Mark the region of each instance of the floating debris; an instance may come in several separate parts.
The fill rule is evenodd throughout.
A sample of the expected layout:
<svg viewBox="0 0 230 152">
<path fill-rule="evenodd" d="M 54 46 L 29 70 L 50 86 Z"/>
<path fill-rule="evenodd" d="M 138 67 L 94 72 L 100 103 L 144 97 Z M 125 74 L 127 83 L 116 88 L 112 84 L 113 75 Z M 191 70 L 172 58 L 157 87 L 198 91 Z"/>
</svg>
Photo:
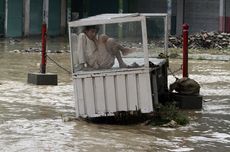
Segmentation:
<svg viewBox="0 0 230 152">
<path fill-rule="evenodd" d="M 21 41 L 16 39 L 10 38 L 8 42 L 9 42 L 10 45 L 13 45 L 20 42 Z"/>
<path fill-rule="evenodd" d="M 70 116 L 64 116 L 66 117 L 62 117 L 63 122 L 69 122 L 77 120 L 76 117 Z"/>
<path fill-rule="evenodd" d="M 39 53 L 43 50 L 39 47 L 29 47 L 31 48 L 21 49 L 22 50 L 16 49 L 8 52 L 13 53 Z M 68 50 L 47 50 L 47 53 L 70 53 L 70 51 Z"/>
<path fill-rule="evenodd" d="M 165 124 L 161 125 L 163 127 L 167 127 L 174 128 L 178 127 L 178 125 L 176 121 L 172 120 L 171 121 Z"/>
<path fill-rule="evenodd" d="M 174 83 L 170 84 L 170 92 L 174 91 L 174 90 L 179 93 L 181 94 L 190 95 L 199 95 L 200 91 L 200 87 L 199 83 L 192 79 L 188 78 L 184 77 L 186 78 L 176 79 L 176 81 Z"/>
</svg>

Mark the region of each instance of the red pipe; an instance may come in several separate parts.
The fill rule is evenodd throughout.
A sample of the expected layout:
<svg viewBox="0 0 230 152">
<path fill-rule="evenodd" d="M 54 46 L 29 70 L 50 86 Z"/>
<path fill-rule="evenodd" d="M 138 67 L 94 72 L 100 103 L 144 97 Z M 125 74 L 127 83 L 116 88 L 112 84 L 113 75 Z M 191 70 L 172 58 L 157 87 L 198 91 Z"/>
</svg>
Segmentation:
<svg viewBox="0 0 230 152">
<path fill-rule="evenodd" d="M 183 23 L 183 64 L 182 69 L 183 73 L 183 77 L 188 77 L 188 33 L 189 25 L 185 23 L 184 25 Z"/>
<path fill-rule="evenodd" d="M 45 74 L 46 72 L 46 42 L 47 32 L 46 34 L 47 30 L 46 25 L 44 22 L 42 25 L 42 56 L 41 63 L 40 72 Z"/>
</svg>

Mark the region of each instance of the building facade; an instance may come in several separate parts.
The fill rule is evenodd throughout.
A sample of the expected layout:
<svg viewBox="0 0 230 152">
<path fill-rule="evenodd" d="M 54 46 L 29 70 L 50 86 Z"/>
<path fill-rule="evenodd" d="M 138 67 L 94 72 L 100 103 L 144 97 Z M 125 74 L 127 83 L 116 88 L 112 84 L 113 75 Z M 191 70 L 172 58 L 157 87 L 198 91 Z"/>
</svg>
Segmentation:
<svg viewBox="0 0 230 152">
<path fill-rule="evenodd" d="M 172 0 L 129 0 L 129 4 L 128 11 L 131 12 L 154 13 L 169 13 L 171 20 L 170 22 L 171 26 L 170 25 L 171 34 L 181 34 L 182 28 L 182 23 L 188 23 L 190 26 L 190 32 L 193 33 L 203 31 L 211 31 L 230 32 L 230 1 L 228 0 Z"/>
<path fill-rule="evenodd" d="M 66 34 L 68 21 L 74 20 L 94 15 L 105 13 L 168 13 L 170 17 L 169 26 L 171 34 L 181 34 L 182 23 L 188 23 L 190 26 L 190 31 L 191 33 L 203 31 L 211 31 L 230 32 L 230 0 L 152 0 L 0 0 L 0 37 L 17 37 L 37 35 L 41 35 L 41 25 L 45 20 L 48 27 L 48 36 L 54 36 Z"/>
<path fill-rule="evenodd" d="M 50 36 L 56 36 L 65 33 L 66 25 L 67 24 L 66 19 L 66 0 L 0 0 L 0 35 L 6 37 L 17 37 L 37 35 L 41 34 L 41 25 L 45 20 L 48 28 L 48 32 Z"/>
</svg>

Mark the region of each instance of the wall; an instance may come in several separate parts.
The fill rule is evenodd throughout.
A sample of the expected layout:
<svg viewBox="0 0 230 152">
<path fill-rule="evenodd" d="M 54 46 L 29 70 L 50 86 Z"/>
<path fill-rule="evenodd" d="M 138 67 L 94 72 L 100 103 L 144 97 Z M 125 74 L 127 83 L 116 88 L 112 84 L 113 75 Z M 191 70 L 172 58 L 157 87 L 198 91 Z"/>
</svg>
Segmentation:
<svg viewBox="0 0 230 152">
<path fill-rule="evenodd" d="M 80 18 L 84 18 L 90 16 L 106 13 L 118 13 L 119 4 L 119 0 L 72 0 L 71 4 L 72 16 L 72 20 L 75 20 Z"/>
<path fill-rule="evenodd" d="M 42 19 L 43 17 L 43 0 L 30 0 L 30 17 L 29 34 L 32 35 L 36 35 L 41 34 Z"/>
<path fill-rule="evenodd" d="M 171 28 L 171 34 L 181 34 L 183 21 L 189 24 L 190 26 L 190 33 L 193 33 L 203 31 L 203 30 L 208 31 L 218 31 L 219 25 L 219 6 L 220 0 L 172 0 L 172 5 Z M 166 13 L 167 11 L 167 0 L 129 0 L 128 9 L 129 7 L 129 12 L 152 13 Z M 226 2 L 225 8 L 226 10 L 225 24 L 226 28 L 225 31 L 230 32 L 230 2 L 229 0 L 225 0 Z"/>
<path fill-rule="evenodd" d="M 204 30 L 207 31 L 216 31 L 218 30 L 219 20 L 219 0 L 185 0 L 185 5 L 184 3 L 185 8 L 184 17 L 184 22 L 188 23 L 190 27 L 190 33 L 199 32 Z"/>
<path fill-rule="evenodd" d="M 225 7 L 226 11 L 225 9 L 226 13 L 226 24 L 225 22 L 226 26 L 226 32 L 230 33 L 230 1 L 228 0 L 226 0 L 226 5 Z"/>
<path fill-rule="evenodd" d="M 88 16 L 96 15 L 104 13 L 118 13 L 118 5 L 119 3 L 118 2 L 120 1 L 116 0 L 89 0 L 88 12 Z"/>
<path fill-rule="evenodd" d="M 4 30 L 5 20 L 5 1 L 4 0 L 0 0 L 0 36 L 1 38 L 4 34 Z"/>
<path fill-rule="evenodd" d="M 7 7 L 6 24 L 6 37 L 21 37 L 23 34 L 23 0 L 7 0 L 6 3 L 7 3 Z"/>
<path fill-rule="evenodd" d="M 136 13 L 134 12 L 143 13 L 167 13 L 168 9 L 167 0 L 133 0 L 129 0 L 128 9 L 129 13 L 130 12 Z M 170 21 L 171 26 L 170 28 L 171 30 L 171 34 L 175 34 L 176 32 L 176 2 L 175 0 L 171 0 L 171 9 L 172 7 L 171 22 Z M 155 26 L 157 25 L 152 25 Z"/>
<path fill-rule="evenodd" d="M 49 0 L 49 4 L 48 21 L 48 35 L 51 36 L 55 36 L 60 35 L 61 31 L 61 25 L 60 27 L 61 21 L 61 0 Z"/>
<path fill-rule="evenodd" d="M 203 30 L 210 31 L 218 31 L 219 27 L 219 18 L 220 0 L 172 0 L 171 34 L 181 33 L 181 26 L 183 22 L 187 22 L 190 26 L 190 33 L 199 32 Z M 23 0 L 0 0 L 0 37 L 4 34 L 8 37 L 22 36 L 27 35 L 35 35 L 40 34 L 42 19 L 42 2 L 46 0 L 29 0 L 29 10 L 27 7 L 27 11 L 29 11 L 28 20 L 25 13 L 23 17 L 23 12 L 26 13 L 23 6 Z M 71 8 L 73 12 L 79 12 L 79 18 L 104 13 L 117 13 L 119 10 L 119 4 L 122 0 L 71 0 Z M 143 13 L 167 13 L 167 0 L 123 0 L 123 7 L 123 12 L 130 13 L 134 13 L 138 12 Z M 65 0 L 50 0 L 49 11 L 48 34 L 53 36 L 58 35 L 65 32 L 65 25 L 66 16 L 62 14 L 67 10 L 62 5 Z M 225 16 L 225 31 L 230 32 L 230 0 L 225 0 L 226 3 L 225 8 L 226 9 Z M 184 9 L 178 10 L 178 7 L 181 7 L 184 6 Z M 177 5 L 184 1 L 184 5 Z M 184 12 L 182 11 L 185 10 L 183 15 L 180 14 Z"/>
<path fill-rule="evenodd" d="M 43 9 L 47 10 L 48 12 L 47 16 L 46 17 L 46 22 L 48 25 L 48 36 L 56 36 L 61 34 L 65 34 L 66 30 L 65 29 L 67 24 L 66 20 L 66 1 L 68 0 L 0 0 L 0 36 L 11 37 L 19 37 L 33 35 L 40 35 L 41 33 L 41 27 L 43 19 Z M 43 3 L 47 4 L 47 8 L 43 8 Z"/>
<path fill-rule="evenodd" d="M 136 8 L 137 6 L 136 10 L 137 12 L 150 13 L 166 13 L 167 11 L 167 0 L 154 0 L 148 1 L 150 0 L 137 0 L 136 5 L 137 5 Z"/>
</svg>

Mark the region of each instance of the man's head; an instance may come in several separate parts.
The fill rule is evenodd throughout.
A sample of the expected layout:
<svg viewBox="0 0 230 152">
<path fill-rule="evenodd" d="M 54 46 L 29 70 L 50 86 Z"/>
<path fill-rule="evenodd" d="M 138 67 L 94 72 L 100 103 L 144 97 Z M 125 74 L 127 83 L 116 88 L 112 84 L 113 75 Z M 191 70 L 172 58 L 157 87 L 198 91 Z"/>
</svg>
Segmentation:
<svg viewBox="0 0 230 152">
<path fill-rule="evenodd" d="M 99 30 L 99 27 L 95 25 L 90 25 L 92 26 L 85 26 L 83 30 L 83 31 L 88 37 L 88 38 L 92 40 L 95 39 L 96 36 Z"/>
</svg>

